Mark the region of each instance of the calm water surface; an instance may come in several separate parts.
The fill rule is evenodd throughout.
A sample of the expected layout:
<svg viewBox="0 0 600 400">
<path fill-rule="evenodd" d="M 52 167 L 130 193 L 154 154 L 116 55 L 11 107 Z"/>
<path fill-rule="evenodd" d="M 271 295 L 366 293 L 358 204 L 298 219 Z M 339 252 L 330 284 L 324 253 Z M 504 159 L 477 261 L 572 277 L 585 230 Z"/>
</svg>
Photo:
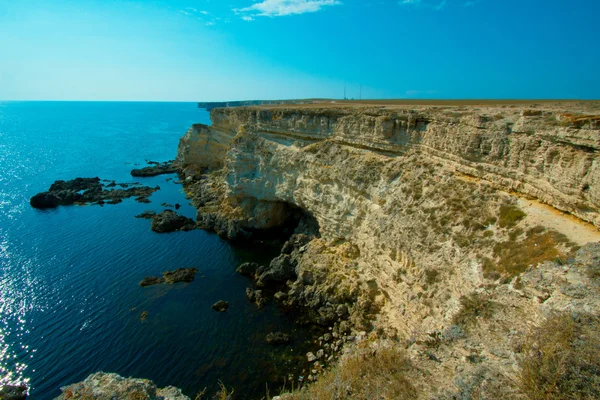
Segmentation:
<svg viewBox="0 0 600 400">
<path fill-rule="evenodd" d="M 145 210 L 162 211 L 161 202 L 182 204 L 181 213 L 192 218 L 196 212 L 187 202 L 181 188 L 165 175 L 153 178 L 135 178 L 146 185 L 162 187 L 150 199 L 152 204 L 141 204 L 129 199 L 118 205 L 62 207 L 44 212 L 29 207 L 29 197 L 47 189 L 54 180 L 97 176 L 122 182 L 133 182 L 128 171 L 147 160 L 162 161 L 175 158 L 178 140 L 193 122 L 209 123 L 208 113 L 192 103 L 0 102 L 0 384 L 26 382 L 31 388 L 30 399 L 48 399 L 59 395 L 61 386 L 83 380 L 90 373 L 102 371 L 152 379 L 160 386 L 175 385 L 192 397 L 205 386 L 213 390 L 218 380 L 236 388 L 237 398 L 262 398 L 267 380 L 271 389 L 276 388 L 288 369 L 300 368 L 309 336 L 271 304 L 259 311 L 245 299 L 245 289 L 252 283 L 234 272 L 239 263 L 264 257 L 264 253 L 235 248 L 215 235 L 201 230 L 159 235 L 149 230 L 150 221 L 133 217 Z M 192 283 L 142 288 L 137 284 L 144 277 L 180 267 L 197 267 L 200 271 Z M 263 337 L 274 329 L 295 333 L 294 347 L 268 347 Z M 229 301 L 230 309 L 225 313 L 215 313 L 209 306 L 221 299 Z M 139 320 L 142 310 L 149 312 L 146 322 Z"/>
</svg>

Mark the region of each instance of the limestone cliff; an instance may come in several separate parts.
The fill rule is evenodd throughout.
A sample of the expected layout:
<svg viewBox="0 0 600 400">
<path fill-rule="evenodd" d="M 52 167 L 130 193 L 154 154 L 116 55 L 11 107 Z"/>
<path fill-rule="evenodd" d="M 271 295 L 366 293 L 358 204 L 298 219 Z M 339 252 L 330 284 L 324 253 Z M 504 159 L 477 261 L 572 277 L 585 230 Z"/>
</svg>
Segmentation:
<svg viewBox="0 0 600 400">
<path fill-rule="evenodd" d="M 318 228 L 308 232 L 304 221 L 296 232 L 312 234 L 309 243 L 290 247 L 272 267 L 293 266 L 294 276 L 287 280 L 287 306 L 305 306 L 315 311 L 320 322 L 334 325 L 334 332 L 348 330 L 345 319 L 356 329 L 378 329 L 381 333 L 410 340 L 419 358 L 419 345 L 462 324 L 465 311 L 473 302 L 501 304 L 481 325 L 490 332 L 470 335 L 466 350 L 449 349 L 447 358 L 460 358 L 474 349 L 486 359 L 486 368 L 504 373 L 515 364 L 508 332 L 525 332 L 528 325 L 555 309 L 600 313 L 599 287 L 582 268 L 560 266 L 551 261 L 566 260 L 586 241 L 600 241 L 600 158 L 600 119 L 575 105 L 556 105 L 525 108 L 492 106 L 470 107 L 359 107 L 327 105 L 231 108 L 211 111 L 212 126 L 194 125 L 181 140 L 177 161 L 186 177 L 186 188 L 198 208 L 197 223 L 231 239 L 243 239 L 260 230 L 278 227 L 300 212 Z M 444 389 L 456 376 L 457 363 L 446 359 L 438 374 L 427 383 Z"/>
</svg>

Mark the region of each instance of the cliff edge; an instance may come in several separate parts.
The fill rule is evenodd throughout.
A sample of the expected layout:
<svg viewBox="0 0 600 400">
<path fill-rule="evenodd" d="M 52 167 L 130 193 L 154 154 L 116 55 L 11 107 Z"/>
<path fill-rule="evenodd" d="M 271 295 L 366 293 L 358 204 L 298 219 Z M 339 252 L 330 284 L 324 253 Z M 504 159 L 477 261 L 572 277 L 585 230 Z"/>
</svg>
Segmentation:
<svg viewBox="0 0 600 400">
<path fill-rule="evenodd" d="M 597 103 L 548 103 L 535 105 L 351 105 L 345 104 L 244 107 L 211 110 L 212 126 L 193 125 L 180 141 L 177 161 L 186 179 L 186 190 L 196 206 L 198 225 L 233 240 L 247 240 L 263 230 L 271 230 L 294 221 L 299 225 L 278 259 L 271 263 L 271 270 L 286 266 L 283 305 L 290 307 L 303 307 L 313 312 L 314 322 L 332 326 L 333 333 L 376 332 L 381 337 L 406 340 L 411 357 L 422 360 L 432 339 L 459 332 L 462 341 L 427 357 L 436 376 L 421 382 L 423 393 L 452 393 L 458 376 L 473 379 L 474 369 L 509 375 L 518 369 L 513 340 L 553 313 L 569 311 L 599 316 L 600 304 L 597 282 L 591 278 L 595 263 L 579 261 L 595 251 L 584 244 L 600 241 L 600 111 Z M 474 354 L 484 363 L 460 362 Z M 489 312 L 474 306 L 493 304 Z"/>
</svg>

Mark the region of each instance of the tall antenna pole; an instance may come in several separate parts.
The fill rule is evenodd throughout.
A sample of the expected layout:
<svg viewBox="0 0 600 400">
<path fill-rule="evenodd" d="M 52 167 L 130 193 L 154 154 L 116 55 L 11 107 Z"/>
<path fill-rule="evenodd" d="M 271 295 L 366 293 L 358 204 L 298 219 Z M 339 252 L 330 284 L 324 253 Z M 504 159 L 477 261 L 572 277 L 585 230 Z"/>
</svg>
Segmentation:
<svg viewBox="0 0 600 400">
<path fill-rule="evenodd" d="M 360 85 L 359 100 L 362 100 L 362 84 Z"/>
<path fill-rule="evenodd" d="M 346 84 L 344 87 L 344 100 L 346 100 L 347 99 L 346 94 Z"/>
</svg>

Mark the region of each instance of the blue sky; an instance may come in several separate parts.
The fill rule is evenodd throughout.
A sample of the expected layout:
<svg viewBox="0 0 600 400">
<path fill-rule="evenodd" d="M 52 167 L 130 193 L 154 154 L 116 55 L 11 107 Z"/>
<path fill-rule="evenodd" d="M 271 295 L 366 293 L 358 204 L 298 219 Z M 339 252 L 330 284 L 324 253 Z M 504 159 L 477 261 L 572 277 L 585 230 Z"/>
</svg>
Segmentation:
<svg viewBox="0 0 600 400">
<path fill-rule="evenodd" d="M 201 101 L 322 97 L 341 98 L 347 85 L 347 96 L 358 98 L 361 85 L 363 98 L 600 98 L 600 0 L 403 0 L 390 1 L 322 0 L 0 0 L 0 100 L 132 100 Z"/>
</svg>

